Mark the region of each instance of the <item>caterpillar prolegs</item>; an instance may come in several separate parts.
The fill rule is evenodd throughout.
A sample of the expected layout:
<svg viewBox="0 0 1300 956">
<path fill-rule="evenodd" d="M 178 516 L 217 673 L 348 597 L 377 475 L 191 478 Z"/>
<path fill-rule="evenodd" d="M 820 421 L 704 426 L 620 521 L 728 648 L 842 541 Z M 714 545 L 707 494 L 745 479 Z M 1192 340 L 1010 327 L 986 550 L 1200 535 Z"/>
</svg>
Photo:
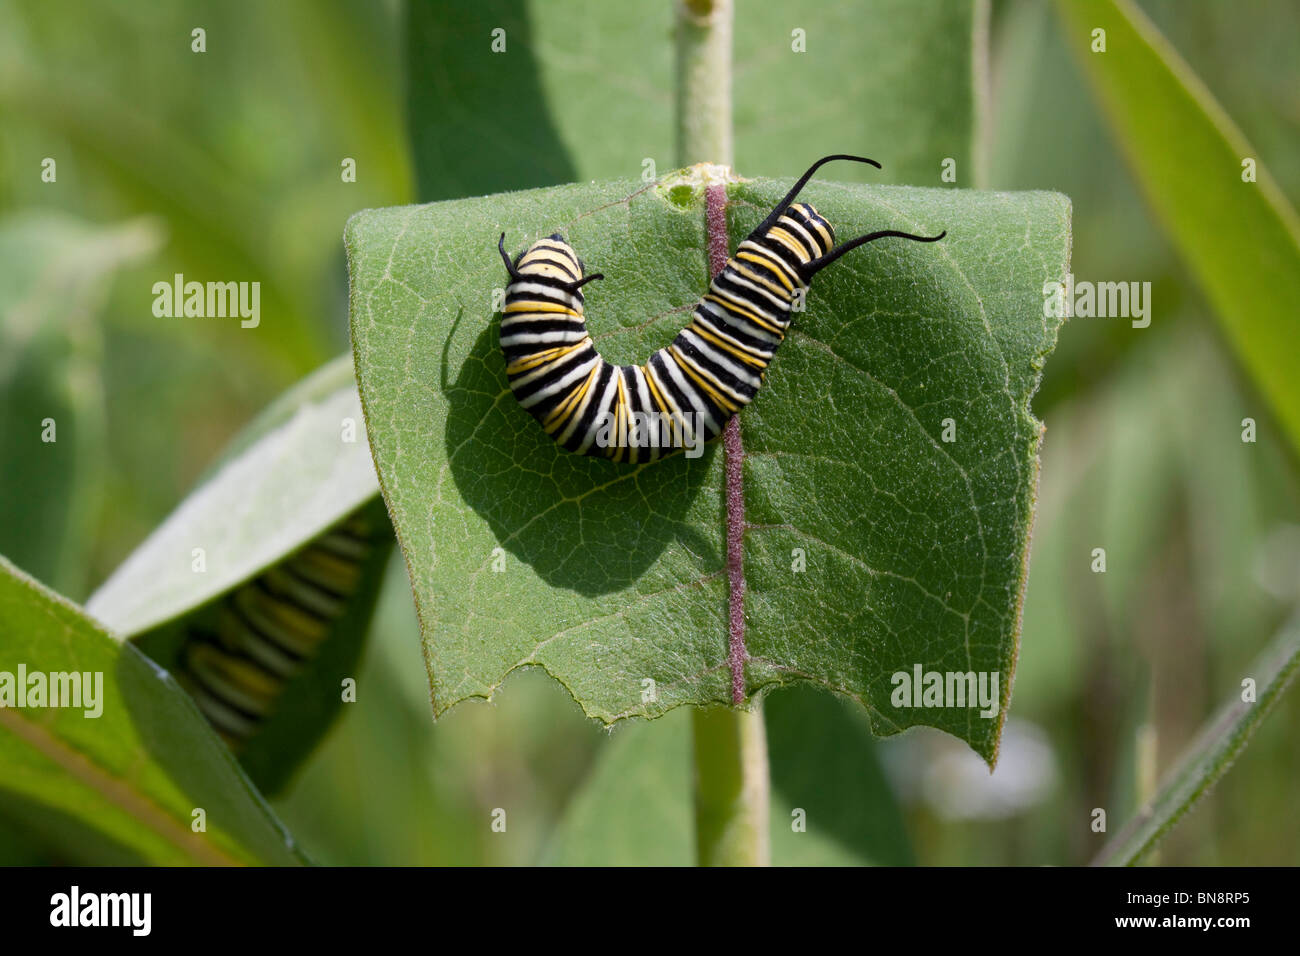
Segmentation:
<svg viewBox="0 0 1300 956">
<path fill-rule="evenodd" d="M 583 284 L 603 278 L 601 273 L 586 275 L 577 254 L 559 233 L 535 242 L 513 261 L 505 251 L 503 232 L 498 247 L 509 275 L 499 335 L 512 393 L 555 441 L 570 451 L 634 463 L 652 461 L 685 448 L 689 454 L 720 434 L 729 419 L 754 398 L 789 325 L 795 298 L 805 292 L 816 273 L 856 247 L 888 236 L 933 243 L 947 234 L 924 237 L 894 230 L 875 231 L 836 246 L 833 226 L 809 204 L 793 201 L 819 167 L 835 159 L 881 165 L 863 157 L 837 154 L 818 159 L 740 245 L 694 308 L 690 324 L 642 366 L 615 366 L 599 356 L 585 326 Z"/>
</svg>

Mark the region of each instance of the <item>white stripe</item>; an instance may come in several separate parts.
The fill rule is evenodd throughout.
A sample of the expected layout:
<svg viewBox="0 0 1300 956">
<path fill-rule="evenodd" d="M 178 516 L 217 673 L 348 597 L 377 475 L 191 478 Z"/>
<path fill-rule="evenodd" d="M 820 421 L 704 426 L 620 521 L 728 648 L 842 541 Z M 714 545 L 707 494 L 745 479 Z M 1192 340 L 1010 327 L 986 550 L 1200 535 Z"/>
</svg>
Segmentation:
<svg viewBox="0 0 1300 956">
<path fill-rule="evenodd" d="M 726 325 L 754 337 L 771 344 L 774 350 L 783 340 L 780 336 L 761 327 L 740 315 L 734 319 L 729 312 L 712 302 L 701 301 L 696 309 L 706 311 L 709 317 L 715 318 Z"/>
<path fill-rule="evenodd" d="M 191 688 L 200 703 L 200 708 L 212 723 L 219 725 L 223 729 L 236 736 L 249 736 L 256 728 L 256 723 L 241 715 L 220 701 L 199 684 Z"/>
<path fill-rule="evenodd" d="M 557 330 L 538 333 L 519 333 L 501 337 L 500 344 L 504 346 L 521 344 L 560 344 L 575 343 L 583 340 L 588 335 L 582 328 L 572 330 Z"/>
<path fill-rule="evenodd" d="M 697 310 L 694 316 L 694 323 L 698 323 L 707 330 L 722 338 L 728 343 L 759 360 L 766 362 L 770 362 L 775 349 L 764 349 L 739 341 L 732 333 L 734 327 L 721 324 L 710 314 Z"/>
<path fill-rule="evenodd" d="M 682 331 L 681 336 L 686 339 L 703 354 L 741 381 L 746 383 L 757 389 L 761 383 L 758 377 L 742 364 L 737 363 L 735 359 L 725 353 L 718 350 L 705 340 L 700 337 L 688 327 Z M 737 395 L 742 402 L 747 400 Z M 718 383 L 725 388 L 725 383 Z M 726 388 L 729 392 L 733 390 Z"/>
<path fill-rule="evenodd" d="M 745 250 L 755 253 L 758 258 L 766 264 L 771 264 L 772 268 L 784 275 L 797 287 L 802 287 L 806 286 L 798 272 L 776 253 L 752 240 L 747 239 L 741 243 L 737 251 Z"/>
<path fill-rule="evenodd" d="M 578 365 L 575 369 L 540 391 L 519 401 L 524 408 L 528 408 L 560 392 L 567 391 L 570 386 L 579 379 L 586 376 L 597 362 L 603 361 L 598 355 L 594 355 L 591 359 Z M 512 386 L 526 384 L 521 380 L 514 380 Z M 536 377 L 536 373 L 529 373 L 529 377 Z M 544 366 L 538 371 L 544 371 L 548 368 Z"/>
<path fill-rule="evenodd" d="M 779 298 L 768 290 L 750 281 L 734 271 L 726 277 L 729 282 L 752 290 L 760 294 L 773 303 L 780 312 L 789 312 L 792 300 L 788 298 L 784 299 Z M 766 311 L 760 308 L 759 311 Z"/>
<path fill-rule="evenodd" d="M 574 410 L 572 418 L 565 430 L 556 440 L 562 443 L 571 438 L 579 423 L 592 401 L 595 389 L 590 389 L 578 409 Z M 617 386 L 618 374 L 611 374 L 609 378 L 604 391 L 599 400 L 598 410 L 608 409 Z M 579 447 L 579 453 L 586 453 L 593 443 L 599 420 L 597 415 Z M 596 372 L 598 377 L 602 372 Z"/>
<path fill-rule="evenodd" d="M 557 359 L 553 359 L 542 364 L 521 374 L 510 378 L 511 389 L 518 389 L 531 384 L 538 378 L 542 378 L 557 371 L 557 367 L 569 362 L 598 360 L 599 356 L 592 352 L 590 359 L 585 356 L 581 348 L 573 350 Z"/>
<path fill-rule="evenodd" d="M 695 371 L 699 376 L 707 381 L 717 389 L 730 396 L 742 405 L 748 404 L 748 400 L 735 392 L 724 383 L 720 381 L 691 357 L 683 353 L 677 356 L 680 363 Z"/>
<path fill-rule="evenodd" d="M 690 400 L 693 396 L 694 401 L 690 411 L 701 415 L 712 430 L 721 430 L 719 425 L 713 417 L 707 406 L 707 399 L 699 393 L 692 383 L 681 371 L 677 364 L 677 357 L 669 353 L 664 360 L 669 370 L 669 376 L 679 386 L 679 390 L 685 393 Z"/>
<path fill-rule="evenodd" d="M 543 283 L 522 281 L 512 283 L 506 288 L 507 305 L 512 298 L 528 299 L 542 297 L 559 304 L 564 304 L 575 311 L 581 313 L 583 309 L 583 303 L 576 295 Z"/>
<path fill-rule="evenodd" d="M 796 232 L 807 240 L 807 247 L 815 251 L 820 248 L 820 244 L 812 239 L 813 238 L 801 224 L 791 217 L 783 215 L 777 222 L 785 227 L 790 231 Z"/>
</svg>

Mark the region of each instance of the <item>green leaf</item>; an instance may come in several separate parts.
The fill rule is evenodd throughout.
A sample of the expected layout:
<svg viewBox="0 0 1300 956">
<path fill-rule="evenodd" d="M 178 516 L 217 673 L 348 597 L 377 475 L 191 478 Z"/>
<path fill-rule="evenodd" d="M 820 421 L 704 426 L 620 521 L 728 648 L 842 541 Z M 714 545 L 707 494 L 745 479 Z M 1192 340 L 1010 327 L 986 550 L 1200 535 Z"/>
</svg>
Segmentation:
<svg viewBox="0 0 1300 956">
<path fill-rule="evenodd" d="M 690 782 L 691 752 L 691 715 L 681 710 L 652 723 L 629 723 L 603 742 L 588 776 L 569 801 L 542 859 L 544 865 L 577 866 L 688 866 L 694 864 L 695 852 Z"/>
<path fill-rule="evenodd" d="M 1213 306 L 1230 343 L 1289 436 L 1293 448 L 1300 449 L 1300 361 L 1295 345 L 1294 309 L 1300 298 L 1300 221 L 1269 173 L 1265 157 L 1257 154 L 1199 79 L 1144 14 L 1127 0 L 1059 0 L 1068 41 L 1088 74 L 1115 134 L 1148 199 Z M 1091 53 L 1093 29 L 1106 30 L 1106 52 Z M 1243 182 L 1243 160 L 1255 160 L 1257 182 Z"/>
<path fill-rule="evenodd" d="M 116 642 L 77 607 L 0 559 L 0 671 L 17 676 L 20 665 L 31 673 L 76 672 L 102 675 L 101 716 L 85 717 L 85 708 L 0 706 L 0 763 L 6 768 L 0 784 L 0 807 L 55 842 L 76 862 L 183 864 L 265 863 L 282 865 L 302 862 L 288 835 L 184 693 L 132 646 Z M 206 832 L 192 830 L 194 808 L 205 810 Z"/>
<path fill-rule="evenodd" d="M 329 622 L 315 654 L 285 683 L 275 702 L 274 709 L 238 748 L 238 757 L 247 774 L 264 794 L 277 795 L 325 733 L 343 706 L 342 688 L 344 679 L 358 680 L 359 662 L 389 559 L 393 537 L 382 502 L 377 495 L 358 510 L 371 532 L 371 550 L 359 563 L 358 583 L 348 596 L 343 611 Z M 170 672 L 182 672 L 185 646 L 199 636 L 219 632 L 224 597 L 133 638 L 134 645 Z"/>
<path fill-rule="evenodd" d="M 408 119 L 421 199 L 436 200 L 592 179 L 612 179 L 640 175 L 647 158 L 664 174 L 673 166 L 673 3 L 625 4 L 586 0 L 558 5 L 505 0 L 487 0 L 470 5 L 444 0 L 413 0 L 407 6 Z M 943 159 L 955 159 L 958 184 L 974 183 L 972 147 L 972 5 L 966 1 L 917 4 L 904 0 L 868 0 L 831 4 L 810 0 L 773 4 L 741 0 L 734 14 L 734 148 L 743 172 L 755 168 L 796 176 L 818 155 L 856 151 L 882 160 L 885 170 L 827 169 L 827 178 L 939 185 Z M 505 30 L 506 52 L 492 53 L 494 29 Z M 794 52 L 795 29 L 802 30 L 807 53 Z"/>
<path fill-rule="evenodd" d="M 332 620 L 318 652 L 286 685 L 274 711 L 240 750 L 241 764 L 264 793 L 278 792 L 328 728 L 342 704 L 341 680 L 354 676 L 390 552 L 391 536 L 365 438 L 350 356 L 345 354 L 288 390 L 251 423 L 200 480 L 199 486 L 91 598 L 86 608 L 170 672 L 180 670 L 183 646 L 194 631 L 215 629 L 218 599 L 314 539 L 319 533 L 360 508 L 365 511 L 376 543 L 362 563 L 359 582 L 342 615 Z M 204 548 L 205 572 L 195 573 L 193 548 Z"/>
<path fill-rule="evenodd" d="M 901 809 L 876 755 L 866 720 L 830 695 L 805 686 L 771 694 L 764 702 L 772 783 L 772 841 L 774 861 L 784 865 L 819 865 L 836 861 L 895 866 L 915 863 Z M 797 833 L 792 827 L 794 810 L 803 811 L 806 831 Z"/>
<path fill-rule="evenodd" d="M 1162 782 L 1155 799 L 1108 841 L 1093 861 L 1094 865 L 1133 865 L 1149 853 L 1210 788 L 1224 775 L 1244 748 L 1250 737 L 1281 698 L 1300 666 L 1300 612 L 1291 618 L 1243 677 L 1254 681 L 1254 699 L 1243 700 L 1244 688 L 1237 688 L 1232 696 L 1206 724 Z"/>
<path fill-rule="evenodd" d="M 280 560 L 377 495 L 376 477 L 362 427 L 362 417 L 355 387 L 338 387 L 344 362 L 335 362 L 305 380 L 284 399 L 272 405 L 252 428 L 254 433 L 270 428 L 255 440 L 237 439 L 235 451 L 160 525 L 89 599 L 86 610 L 122 637 L 133 637 L 200 607 Z M 201 549 L 206 571 L 195 572 L 196 549 Z M 356 426 L 349 436 L 347 421 Z"/>
<path fill-rule="evenodd" d="M 764 704 L 770 755 L 773 798 L 771 821 L 772 856 L 774 865 L 906 865 L 913 862 L 901 814 L 875 756 L 864 722 L 828 694 L 811 688 L 794 688 L 771 695 Z M 679 711 L 648 724 L 636 722 L 620 728 L 603 744 L 589 775 L 566 808 L 543 860 L 546 864 L 580 866 L 687 866 L 696 863 L 694 821 L 691 797 L 692 738 L 689 714 Z M 806 829 L 797 832 L 791 825 L 795 808 L 803 810 Z"/>
<path fill-rule="evenodd" d="M 103 227 L 56 212 L 43 211 L 10 216 L 0 222 L 0 369 L 0 462 L 0 552 L 65 592 L 85 595 L 85 549 L 105 485 L 104 392 L 99 365 L 103 350 L 101 327 L 104 300 L 115 272 L 154 254 L 162 240 L 157 224 L 144 218 Z"/>
<path fill-rule="evenodd" d="M 940 244 L 880 243 L 842 260 L 820 277 L 754 404 L 741 417 L 746 446 L 748 694 L 797 680 L 818 683 L 864 704 L 879 735 L 924 722 L 955 733 L 992 762 L 1014 668 L 1040 427 L 1027 408 L 1059 321 L 1044 318 L 1042 286 L 1068 270 L 1069 204 L 1063 196 L 811 184 L 805 194 L 845 237 L 875 229 L 950 230 Z M 506 279 L 493 245 L 503 229 L 512 249 L 559 229 L 607 280 L 588 296 L 588 320 L 605 357 L 637 364 L 671 340 L 707 284 L 701 192 L 689 181 L 674 188 L 602 183 L 359 213 L 347 226 L 353 339 L 372 449 L 415 591 L 436 714 L 469 697 L 490 698 L 510 670 L 540 665 L 569 689 L 588 715 L 609 723 L 628 716 L 657 716 L 679 705 L 729 702 L 720 453 L 632 468 L 563 452 L 510 396 L 496 339 L 491 297 Z M 951 709 L 894 709 L 890 675 L 917 664 L 929 670 L 998 671 L 1000 703 L 994 720 Z M 778 199 L 788 181 L 733 183 L 729 229 L 734 245 Z M 805 549 L 808 571 L 791 571 L 794 548 Z M 955 419 L 957 442 L 941 441 L 945 417 Z M 642 700 L 645 679 L 655 680 L 656 699 Z"/>
</svg>

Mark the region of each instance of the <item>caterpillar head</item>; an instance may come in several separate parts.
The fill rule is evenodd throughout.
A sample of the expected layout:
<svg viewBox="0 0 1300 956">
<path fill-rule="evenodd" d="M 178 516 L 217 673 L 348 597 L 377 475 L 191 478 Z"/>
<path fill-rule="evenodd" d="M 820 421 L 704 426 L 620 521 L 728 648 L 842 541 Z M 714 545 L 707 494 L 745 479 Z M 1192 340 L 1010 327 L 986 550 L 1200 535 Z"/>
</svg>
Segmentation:
<svg viewBox="0 0 1300 956">
<path fill-rule="evenodd" d="M 577 255 L 561 234 L 557 233 L 533 243 L 518 257 L 512 261 L 504 251 L 504 232 L 498 245 L 512 282 L 529 281 L 560 287 L 579 295 L 578 288 L 590 281 L 603 278 L 599 273 L 584 277 L 584 265 Z"/>
</svg>

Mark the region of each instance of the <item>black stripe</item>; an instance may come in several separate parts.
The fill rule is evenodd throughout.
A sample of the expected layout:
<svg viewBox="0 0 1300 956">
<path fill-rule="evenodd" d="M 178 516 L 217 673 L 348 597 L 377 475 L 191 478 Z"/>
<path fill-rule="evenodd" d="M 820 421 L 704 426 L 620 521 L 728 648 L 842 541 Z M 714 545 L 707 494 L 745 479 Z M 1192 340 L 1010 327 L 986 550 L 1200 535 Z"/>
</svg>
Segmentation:
<svg viewBox="0 0 1300 956">
<path fill-rule="evenodd" d="M 753 280 L 745 276 L 729 262 L 727 267 L 713 280 L 712 287 L 722 289 L 755 305 L 756 309 L 761 312 L 788 313 L 791 301 L 790 296 L 779 296 L 766 290 L 760 292 L 750 286 L 756 285 Z M 749 286 L 741 283 L 748 282 Z"/>
<path fill-rule="evenodd" d="M 759 241 L 766 248 L 776 255 L 786 264 L 796 271 L 806 260 L 813 258 L 810 253 L 805 259 L 801 259 L 781 241 L 772 238 L 769 234 L 765 234 Z M 806 244 L 796 235 L 791 234 L 800 247 L 806 249 Z M 777 225 L 781 225 L 779 219 Z"/>
<path fill-rule="evenodd" d="M 572 308 L 570 299 L 571 293 L 566 289 L 548 282 L 539 282 L 535 284 L 542 286 L 541 291 L 525 291 L 513 283 L 507 294 L 506 305 L 511 305 L 521 302 L 535 302 L 539 301 L 562 306 L 566 308 Z M 504 314 L 504 320 L 509 320 L 515 313 Z"/>
<path fill-rule="evenodd" d="M 577 274 L 575 265 L 547 257 L 538 256 L 534 256 L 523 266 L 523 270 L 528 270 L 535 266 L 544 265 L 549 265 L 577 278 L 581 277 Z M 521 271 L 520 275 L 531 278 L 533 274 L 527 271 Z"/>
<path fill-rule="evenodd" d="M 245 627 L 252 636 L 280 651 L 296 664 L 300 665 L 308 659 L 305 655 L 292 648 L 285 646 L 273 636 L 267 633 L 250 619 L 242 607 L 233 598 L 226 603 L 228 608 L 233 614 Z M 261 668 L 267 666 L 253 657 L 254 662 Z"/>
<path fill-rule="evenodd" d="M 658 378 L 665 390 L 669 392 L 677 407 L 684 413 L 699 413 L 708 412 L 721 426 L 728 417 L 690 378 L 689 373 L 681 369 L 675 357 L 666 349 L 661 349 L 652 356 L 648 364 L 654 364 L 659 372 Z M 688 396 L 676 382 L 670 373 L 669 366 L 675 367 L 704 405 L 699 404 Z"/>
<path fill-rule="evenodd" d="M 265 576 L 260 576 L 253 582 L 253 586 L 263 593 L 268 599 L 277 604 L 283 603 L 291 606 L 301 611 L 316 621 L 328 627 L 333 618 L 325 616 L 313 609 L 304 605 L 291 594 L 287 593 L 282 593 L 273 589 Z"/>
<path fill-rule="evenodd" d="M 609 405 L 601 405 L 601 399 L 618 367 L 602 361 L 602 366 L 592 386 L 591 397 L 586 409 L 579 418 L 578 427 L 565 446 L 573 450 L 577 450 L 590 432 L 594 429 L 596 420 L 602 410 L 618 408 L 618 394 L 616 389 Z M 566 430 L 567 425 L 559 430 Z"/>
<path fill-rule="evenodd" d="M 745 330 L 739 329 L 714 312 L 707 310 L 702 306 L 696 310 L 693 324 L 697 324 L 719 336 L 754 350 L 753 357 L 766 363 L 770 361 L 777 344 L 761 339 Z M 725 310 L 726 315 L 731 316 L 738 322 L 745 323 L 747 328 L 753 324 L 747 317 L 737 315 L 730 310 Z M 715 303 L 706 303 L 711 306 Z"/>
<path fill-rule="evenodd" d="M 815 243 L 817 256 L 823 255 L 830 250 L 834 243 L 835 232 L 830 223 L 818 214 L 814 213 L 807 204 L 795 204 L 788 209 L 786 215 L 803 225 Z M 824 245 L 816 228 L 816 224 L 823 226 L 827 231 L 830 238 L 831 246 Z"/>
<path fill-rule="evenodd" d="M 194 641 L 185 648 L 183 663 L 184 671 L 189 678 L 226 706 L 253 721 L 260 721 L 263 715 L 248 710 L 236 702 L 231 700 L 216 687 L 207 681 L 199 671 L 193 657 L 195 649 L 199 644 L 211 647 L 224 658 L 243 659 L 275 681 L 283 684 L 283 678 L 267 670 L 257 662 L 247 658 L 240 652 L 231 652 L 223 645 L 216 642 L 212 635 L 193 632 Z M 240 683 L 232 678 L 232 683 Z"/>
<path fill-rule="evenodd" d="M 346 602 L 351 598 L 353 592 L 342 592 L 337 590 L 330 585 L 304 575 L 296 566 L 294 560 L 290 560 L 279 566 L 282 571 L 302 584 L 303 586 L 313 588 L 323 594 L 328 598 L 339 601 Z"/>
<path fill-rule="evenodd" d="M 751 401 L 756 393 L 755 387 L 743 381 L 705 354 L 680 333 L 674 344 L 689 358 L 693 360 L 700 370 L 715 379 L 722 385 L 734 392 L 741 402 L 746 404 Z"/>
<path fill-rule="evenodd" d="M 538 369 L 532 369 L 511 377 L 511 386 L 517 398 L 522 402 L 538 392 L 542 391 L 593 357 L 598 357 L 593 347 L 589 343 L 585 347 L 577 349 L 567 355 L 544 366 L 545 371 L 535 379 L 527 383 L 519 384 L 519 379 L 526 375 L 534 374 Z M 575 384 L 584 380 L 580 377 L 563 391 L 541 401 L 528 410 L 536 417 L 541 418 L 563 400 Z"/>
<path fill-rule="evenodd" d="M 761 237 L 750 239 L 763 251 L 769 256 L 759 256 L 759 261 L 745 260 L 744 264 L 749 267 L 767 270 L 774 278 L 774 282 L 784 290 L 784 286 L 780 281 L 779 277 L 783 276 L 793 284 L 797 284 L 800 280 L 797 268 L 788 264 L 785 257 L 780 256 L 770 249 L 770 243 L 775 242 Z"/>
</svg>

